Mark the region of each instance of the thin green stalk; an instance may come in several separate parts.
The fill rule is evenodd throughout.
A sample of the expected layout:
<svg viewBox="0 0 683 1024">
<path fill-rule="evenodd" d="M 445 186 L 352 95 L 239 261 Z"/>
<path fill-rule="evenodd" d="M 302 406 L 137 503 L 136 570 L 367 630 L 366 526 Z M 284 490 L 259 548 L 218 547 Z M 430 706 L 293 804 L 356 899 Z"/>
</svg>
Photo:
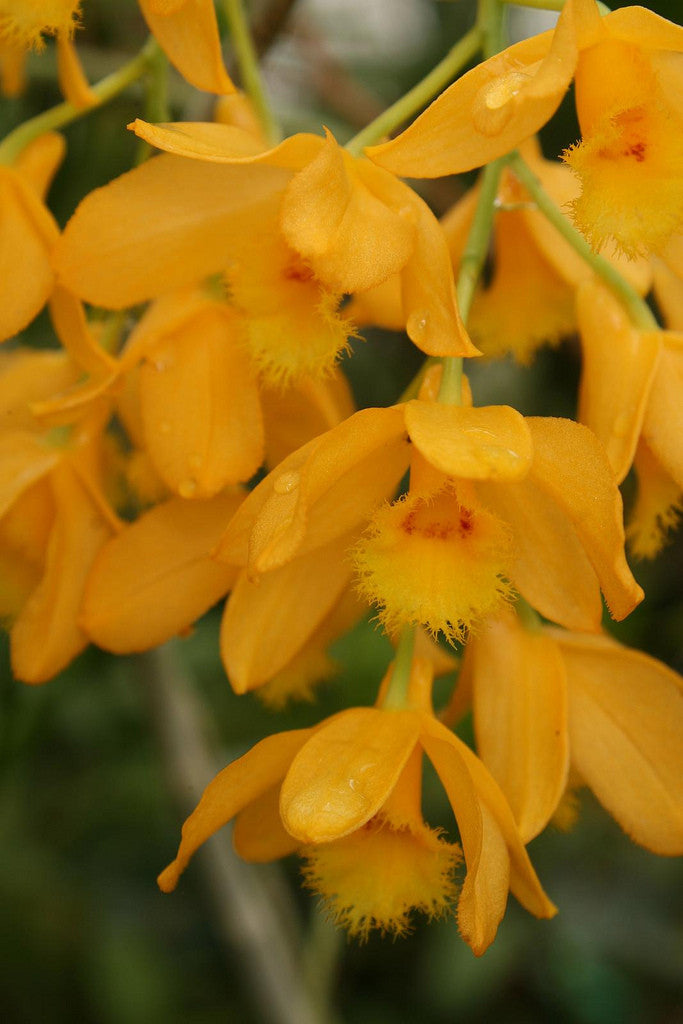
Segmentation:
<svg viewBox="0 0 683 1024">
<path fill-rule="evenodd" d="M 548 195 L 533 172 L 518 153 L 513 153 L 508 159 L 511 169 L 532 197 L 537 207 L 565 239 L 591 268 L 611 289 L 624 307 L 630 319 L 637 328 L 644 330 L 657 329 L 658 324 L 648 306 L 635 290 L 608 261 L 593 251 L 586 239 L 572 224 Z"/>
<path fill-rule="evenodd" d="M 232 42 L 239 67 L 242 83 L 256 110 L 267 138 L 275 145 L 280 140 L 280 134 L 268 100 L 259 65 L 258 58 L 243 5 L 242 0 L 223 0 L 223 7 L 229 25 Z"/>
<path fill-rule="evenodd" d="M 482 40 L 482 32 L 478 23 L 471 29 L 455 44 L 444 58 L 422 80 L 363 129 L 346 144 L 346 150 L 354 156 L 360 156 L 364 148 L 381 140 L 404 122 L 412 117 L 425 106 L 468 64 L 480 49 Z"/>
<path fill-rule="evenodd" d="M 463 254 L 456 286 L 458 305 L 463 322 L 467 323 L 476 286 L 484 266 L 489 246 L 495 212 L 495 202 L 500 178 L 505 162 L 505 158 L 499 158 L 486 166 L 481 175 L 480 193 L 472 223 Z M 460 404 L 461 397 L 462 358 L 452 357 L 444 360 L 442 376 L 438 400 L 445 404 Z"/>
<path fill-rule="evenodd" d="M 549 11 L 557 12 L 561 11 L 567 0 L 499 0 L 500 4 L 510 5 Z M 611 8 L 600 0 L 597 0 L 597 6 L 602 16 L 611 12 Z"/>
<path fill-rule="evenodd" d="M 397 648 L 392 675 L 389 684 L 382 706 L 387 709 L 402 709 L 406 707 L 415 641 L 415 626 L 406 626 L 403 631 Z"/>
<path fill-rule="evenodd" d="M 170 114 L 168 98 L 168 60 L 163 51 L 157 49 L 150 62 L 149 72 L 146 82 L 144 112 L 145 120 L 154 123 L 162 123 L 170 121 Z M 145 140 L 139 139 L 135 162 L 138 166 L 151 156 L 154 148 Z"/>
<path fill-rule="evenodd" d="M 62 128 L 114 98 L 148 71 L 159 49 L 156 41 L 151 36 L 138 55 L 111 74 L 102 79 L 91 88 L 98 100 L 94 106 L 83 108 L 66 101 L 59 104 L 26 121 L 10 132 L 0 144 L 0 164 L 11 164 L 29 142 L 46 132 Z"/>
<path fill-rule="evenodd" d="M 504 17 L 504 8 L 499 0 L 479 0 L 477 21 L 481 28 L 483 40 L 482 48 L 484 58 L 488 59 L 503 50 L 505 46 Z"/>
</svg>

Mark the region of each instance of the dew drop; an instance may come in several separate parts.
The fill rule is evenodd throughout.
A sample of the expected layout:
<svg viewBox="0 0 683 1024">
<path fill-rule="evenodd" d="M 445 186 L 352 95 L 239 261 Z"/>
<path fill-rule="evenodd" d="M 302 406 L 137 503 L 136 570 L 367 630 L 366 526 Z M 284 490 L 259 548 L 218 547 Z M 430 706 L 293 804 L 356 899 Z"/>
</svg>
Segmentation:
<svg viewBox="0 0 683 1024">
<path fill-rule="evenodd" d="M 288 471 L 280 475 L 274 480 L 273 487 L 275 493 L 280 494 L 286 494 L 290 493 L 298 487 L 300 483 L 300 474 L 295 471 Z"/>
<path fill-rule="evenodd" d="M 164 420 L 159 423 L 158 428 L 159 433 L 163 435 L 168 435 L 171 431 L 171 422 Z"/>
<path fill-rule="evenodd" d="M 426 333 L 429 322 L 429 313 L 426 311 L 417 311 L 410 314 L 407 320 L 407 332 L 411 338 L 421 337 Z"/>
</svg>

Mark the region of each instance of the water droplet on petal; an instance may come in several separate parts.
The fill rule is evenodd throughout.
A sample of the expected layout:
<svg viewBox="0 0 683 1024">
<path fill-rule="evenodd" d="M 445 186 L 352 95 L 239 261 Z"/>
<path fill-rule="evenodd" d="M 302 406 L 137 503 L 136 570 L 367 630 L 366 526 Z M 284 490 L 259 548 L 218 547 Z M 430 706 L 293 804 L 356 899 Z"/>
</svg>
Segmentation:
<svg viewBox="0 0 683 1024">
<path fill-rule="evenodd" d="M 423 310 L 421 311 L 416 311 L 410 314 L 407 320 L 406 328 L 409 335 L 413 340 L 423 337 L 428 328 L 429 320 L 429 313 Z"/>
<path fill-rule="evenodd" d="M 170 434 L 171 430 L 171 423 L 168 421 L 161 421 L 158 426 L 158 430 L 160 434 L 165 435 Z"/>
<path fill-rule="evenodd" d="M 279 475 L 273 482 L 273 489 L 276 494 L 286 494 L 290 493 L 300 485 L 300 474 L 295 471 L 289 471 Z"/>
</svg>

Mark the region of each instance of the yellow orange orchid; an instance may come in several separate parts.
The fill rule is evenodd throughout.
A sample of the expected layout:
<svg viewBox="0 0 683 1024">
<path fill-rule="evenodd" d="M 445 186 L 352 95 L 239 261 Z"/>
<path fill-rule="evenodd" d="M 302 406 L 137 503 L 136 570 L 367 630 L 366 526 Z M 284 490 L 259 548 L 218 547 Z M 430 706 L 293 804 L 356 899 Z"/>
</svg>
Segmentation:
<svg viewBox="0 0 683 1024">
<path fill-rule="evenodd" d="M 350 708 L 312 728 L 269 736 L 216 777 L 183 827 L 177 858 L 158 876 L 162 891 L 172 892 L 195 850 L 228 821 L 236 817 L 234 837 L 237 850 L 245 859 L 265 861 L 299 850 L 307 860 L 305 875 L 309 885 L 323 896 L 339 921 L 363 937 L 373 927 L 400 934 L 405 931 L 413 907 L 434 916 L 448 909 L 455 893 L 452 876 L 461 852 L 424 824 L 420 808 L 421 755 L 424 751 L 436 769 L 457 820 L 467 872 L 458 901 L 458 923 L 462 936 L 479 956 L 492 941 L 506 906 L 508 887 L 532 914 L 550 918 L 556 911 L 542 889 L 515 828 L 511 812 L 495 782 L 472 751 L 434 717 L 431 707 L 432 668 L 428 660 L 414 659 L 405 707 L 392 707 L 386 696 L 393 672 L 390 666 L 376 708 Z M 386 871 L 386 856 L 391 855 L 393 870 Z"/>
<path fill-rule="evenodd" d="M 151 31 L 170 60 L 188 82 L 199 89 L 219 94 L 230 94 L 236 89 L 225 68 L 221 51 L 221 43 L 213 0 L 139 0 L 140 8 Z"/>
<path fill-rule="evenodd" d="M 683 679 L 651 656 L 620 645 L 605 634 L 586 634 L 547 627 L 527 627 L 512 613 L 489 623 L 467 648 L 466 659 L 472 690 L 477 750 L 508 798 L 524 843 L 539 833 L 551 819 L 564 793 L 568 770 L 590 787 L 603 805 L 633 840 L 658 854 L 673 855 L 683 853 L 683 752 L 679 741 L 683 722 Z"/>
<path fill-rule="evenodd" d="M 233 305 L 247 320 L 247 345 L 268 381 L 289 383 L 303 375 L 328 371 L 353 328 L 338 308 L 342 295 L 370 288 L 396 273 L 401 273 L 403 323 L 414 342 L 430 355 L 476 355 L 459 317 L 446 245 L 435 217 L 412 190 L 366 160 L 353 160 L 330 136 L 296 135 L 267 151 L 250 132 L 225 124 L 149 125 L 136 121 L 136 131 L 151 144 L 169 151 L 85 198 L 56 249 L 56 268 L 62 283 L 86 300 L 111 308 L 121 308 L 197 282 L 211 274 L 224 273 Z"/>
<path fill-rule="evenodd" d="M 580 282 L 591 276 L 591 269 L 540 212 L 510 168 L 505 168 L 498 190 L 492 236 L 493 267 L 490 282 L 477 288 L 468 320 L 469 333 L 484 355 L 496 357 L 510 352 L 519 363 L 528 363 L 540 344 L 553 344 L 576 330 L 575 292 Z M 565 164 L 544 159 L 537 139 L 532 138 L 520 147 L 521 153 L 549 196 L 563 210 L 576 196 L 580 187 Z M 391 279 L 377 288 L 356 296 L 350 310 L 361 325 L 368 323 L 394 329 L 400 322 L 399 292 Z M 459 271 L 480 190 L 476 185 L 441 219 L 456 277 Z M 653 272 L 646 259 L 629 260 L 614 250 L 603 254 L 641 295 L 650 288 Z"/>
<path fill-rule="evenodd" d="M 508 407 L 474 408 L 446 406 L 423 398 L 392 408 L 363 410 L 289 456 L 251 492 L 234 517 L 215 552 L 220 561 L 244 567 L 228 603 L 221 631 L 221 651 L 229 678 L 238 693 L 264 683 L 302 646 L 348 585 L 352 567 L 345 553 L 353 543 L 362 596 L 381 605 L 381 618 L 390 630 L 410 621 L 456 638 L 512 591 L 509 582 L 544 615 L 571 628 L 598 630 L 601 616 L 600 587 L 615 618 L 623 618 L 643 597 L 624 560 L 621 503 L 604 451 L 591 432 L 569 420 L 524 418 Z M 421 459 L 422 483 L 415 482 L 409 496 L 385 506 L 410 463 L 409 438 Z M 261 638 L 266 628 L 275 642 L 264 646 Z M 369 535 L 357 541 L 370 519 Z M 287 597 L 296 591 L 297 604 Z"/>
<path fill-rule="evenodd" d="M 582 193 L 572 204 L 572 214 L 578 226 L 596 249 L 612 238 L 629 255 L 661 250 L 672 235 L 679 233 L 683 225 L 683 109 L 681 105 L 683 28 L 641 7 L 627 7 L 600 18 L 582 44 L 575 79 L 576 107 L 583 139 L 564 153 L 564 158 L 581 181 Z"/>
</svg>

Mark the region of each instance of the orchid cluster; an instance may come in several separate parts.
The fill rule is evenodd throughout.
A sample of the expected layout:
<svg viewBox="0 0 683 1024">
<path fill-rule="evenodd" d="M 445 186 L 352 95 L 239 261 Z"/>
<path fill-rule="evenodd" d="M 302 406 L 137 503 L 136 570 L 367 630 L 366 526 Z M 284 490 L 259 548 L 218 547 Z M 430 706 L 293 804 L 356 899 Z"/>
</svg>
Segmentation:
<svg viewBox="0 0 683 1024">
<path fill-rule="evenodd" d="M 503 0 L 480 0 L 477 22 L 432 75 L 344 146 L 323 127 L 277 140 L 258 79 L 242 72 L 251 95 L 236 90 L 225 68 L 212 0 L 139 0 L 152 37 L 130 67 L 90 86 L 78 59 L 73 35 L 96 2 L 0 0 L 0 66 L 5 94 L 21 90 L 26 53 L 56 40 L 64 104 L 17 127 L 0 145 L 0 339 L 15 339 L 47 304 L 58 343 L 49 350 L 11 341 L 0 360 L 0 609 L 10 634 L 12 671 L 24 684 L 50 681 L 91 642 L 117 655 L 146 651 L 187 632 L 202 614 L 226 597 L 218 644 L 227 679 L 238 694 L 256 691 L 273 708 L 305 698 L 333 671 L 329 646 L 371 611 L 396 648 L 372 707 L 350 707 L 314 726 L 270 735 L 215 777 L 184 826 L 177 856 L 158 879 L 171 892 L 196 849 L 232 818 L 237 853 L 257 863 L 299 853 L 306 884 L 352 934 L 404 934 L 414 912 L 455 915 L 463 938 L 478 956 L 493 942 L 510 891 L 538 918 L 555 914 L 525 847 L 551 823 L 572 817 L 576 791 L 586 785 L 634 841 L 662 856 L 683 853 L 683 689 L 681 677 L 655 659 L 617 643 L 603 626 L 603 597 L 612 619 L 623 620 L 644 597 L 624 556 L 656 557 L 678 524 L 683 485 L 683 29 L 638 6 L 609 12 L 594 0 L 565 0 L 555 29 L 506 46 Z M 66 145 L 55 129 L 101 105 L 136 78 L 157 73 L 164 53 L 190 84 L 217 95 L 213 122 L 135 121 L 130 127 L 155 155 L 84 198 L 62 233 L 44 201 Z M 479 406 L 462 367 L 465 359 L 533 361 L 537 349 L 579 336 L 583 361 L 576 420 L 523 416 L 511 405 Z M 403 331 L 426 359 L 412 386 L 389 407 L 356 409 L 343 369 L 353 341 L 366 326 Z M 481 169 L 478 180 L 440 221 L 404 178 L 432 178 Z M 573 82 L 581 139 L 546 160 L 535 134 L 551 119 Z M 422 811 L 423 754 L 436 769 L 458 829 L 428 825 Z M 458 672 L 451 698 L 434 710 L 432 680 Z M 637 489 L 625 525 L 619 486 L 633 468 Z M 453 730 L 471 709 L 475 750 Z M 420 115 L 393 139 L 385 137 L 420 110 Z"/>
</svg>

